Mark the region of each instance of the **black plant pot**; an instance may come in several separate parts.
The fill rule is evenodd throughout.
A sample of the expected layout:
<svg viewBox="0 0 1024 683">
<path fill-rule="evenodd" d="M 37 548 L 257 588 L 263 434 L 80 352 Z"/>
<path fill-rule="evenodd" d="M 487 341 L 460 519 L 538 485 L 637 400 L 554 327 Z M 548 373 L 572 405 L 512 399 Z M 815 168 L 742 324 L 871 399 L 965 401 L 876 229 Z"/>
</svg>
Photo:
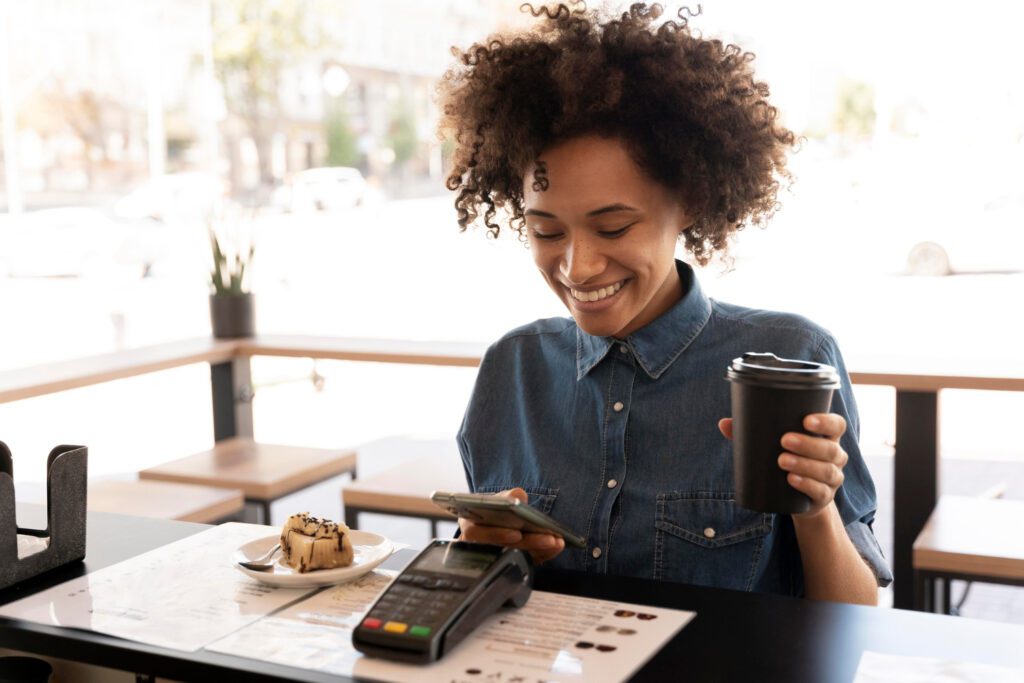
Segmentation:
<svg viewBox="0 0 1024 683">
<path fill-rule="evenodd" d="M 214 338 L 227 338 L 250 337 L 255 335 L 254 312 L 254 301 L 251 292 L 238 295 L 211 294 L 209 298 L 212 331 Z"/>
</svg>

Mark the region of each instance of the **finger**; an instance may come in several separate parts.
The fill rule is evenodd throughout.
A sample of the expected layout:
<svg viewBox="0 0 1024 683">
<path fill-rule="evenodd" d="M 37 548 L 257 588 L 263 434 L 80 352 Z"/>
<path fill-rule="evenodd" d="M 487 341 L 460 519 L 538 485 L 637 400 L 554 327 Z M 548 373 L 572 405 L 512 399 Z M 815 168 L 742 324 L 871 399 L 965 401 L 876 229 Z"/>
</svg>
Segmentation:
<svg viewBox="0 0 1024 683">
<path fill-rule="evenodd" d="M 813 433 L 833 439 L 837 440 L 845 433 L 847 426 L 845 419 L 841 415 L 829 413 L 829 414 L 820 413 L 806 416 L 803 421 L 804 428 Z"/>
<path fill-rule="evenodd" d="M 476 524 L 467 520 L 460 520 L 460 527 L 464 528 L 460 539 L 466 541 L 484 543 L 521 549 L 529 553 L 536 564 L 540 564 L 554 558 L 564 550 L 564 541 L 549 534 L 523 534 L 516 530 Z M 543 538 L 523 538 L 528 537 L 545 537 Z"/>
<path fill-rule="evenodd" d="M 845 466 L 848 457 L 838 442 L 823 437 L 811 436 L 794 432 L 789 432 L 782 437 L 781 444 L 784 449 L 797 455 L 832 463 L 840 467 Z"/>
<path fill-rule="evenodd" d="M 838 489 L 844 483 L 844 476 L 841 469 L 830 463 L 801 457 L 788 453 L 784 453 L 779 456 L 778 463 L 781 469 L 806 479 L 811 479 L 822 483 L 834 490 Z"/>
<path fill-rule="evenodd" d="M 802 477 L 792 473 L 787 474 L 787 482 L 794 488 L 808 496 L 811 500 L 812 504 L 815 508 L 823 507 L 833 500 L 834 496 L 834 491 L 826 485 L 818 481 Z"/>
<path fill-rule="evenodd" d="M 549 552 L 559 547 L 561 543 L 564 547 L 564 541 L 552 534 L 546 533 L 535 533 L 527 532 L 522 534 L 521 540 L 511 546 L 528 551 Z"/>
<path fill-rule="evenodd" d="M 523 503 L 528 503 L 528 495 L 523 488 L 516 487 L 512 489 L 506 490 L 499 493 L 497 495 L 505 497 L 518 499 Z"/>
<path fill-rule="evenodd" d="M 524 535 L 518 530 L 479 524 L 460 517 L 459 524 L 461 531 L 460 539 L 473 542 L 507 546 L 512 546 L 522 541 Z"/>
<path fill-rule="evenodd" d="M 551 560 L 563 551 L 565 547 L 564 541 L 560 538 L 551 536 L 554 540 L 554 544 L 550 548 L 530 549 L 526 549 L 529 553 L 535 564 L 539 564 Z"/>
<path fill-rule="evenodd" d="M 732 428 L 733 420 L 730 418 L 722 418 L 718 423 L 718 427 L 723 435 L 730 440 L 732 439 Z"/>
</svg>

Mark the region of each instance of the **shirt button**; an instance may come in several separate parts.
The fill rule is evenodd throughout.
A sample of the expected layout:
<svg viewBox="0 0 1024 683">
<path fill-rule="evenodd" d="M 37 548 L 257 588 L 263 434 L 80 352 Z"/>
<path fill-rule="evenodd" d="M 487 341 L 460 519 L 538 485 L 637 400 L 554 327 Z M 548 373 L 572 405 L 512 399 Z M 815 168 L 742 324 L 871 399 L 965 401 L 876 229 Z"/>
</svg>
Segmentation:
<svg viewBox="0 0 1024 683">
<path fill-rule="evenodd" d="M 592 556 L 596 559 L 600 558 L 602 554 L 602 552 L 600 548 L 599 547 L 595 547 L 592 551 Z"/>
<path fill-rule="evenodd" d="M 628 347 L 624 344 L 620 344 L 619 349 L 620 353 L 624 353 L 622 354 L 628 353 Z"/>
<path fill-rule="evenodd" d="M 613 410 L 616 412 L 620 412 L 623 410 L 624 406 L 625 405 L 621 402 L 617 402 L 613 404 Z"/>
<path fill-rule="evenodd" d="M 705 537 L 709 539 L 713 539 L 717 533 L 713 528 L 709 527 L 705 528 L 703 532 Z"/>
<path fill-rule="evenodd" d="M 610 479 L 607 483 L 607 488 L 611 489 L 616 487 L 618 482 L 614 479 Z"/>
</svg>

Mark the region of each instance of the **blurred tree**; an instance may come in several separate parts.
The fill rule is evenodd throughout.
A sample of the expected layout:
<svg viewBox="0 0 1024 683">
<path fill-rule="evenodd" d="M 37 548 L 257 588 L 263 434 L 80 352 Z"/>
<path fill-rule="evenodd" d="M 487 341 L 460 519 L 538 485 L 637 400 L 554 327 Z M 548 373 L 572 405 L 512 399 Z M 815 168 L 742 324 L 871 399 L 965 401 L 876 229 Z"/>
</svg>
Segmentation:
<svg viewBox="0 0 1024 683">
<path fill-rule="evenodd" d="M 52 78 L 23 106 L 24 127 L 33 130 L 43 139 L 59 136 L 63 133 L 71 133 L 81 143 L 81 160 L 88 189 L 93 189 L 96 183 L 96 165 L 104 166 L 109 162 L 108 141 L 113 133 L 128 135 L 131 125 L 131 115 L 122 104 L 91 90 L 72 87 L 59 78 Z M 49 167 L 44 175 L 49 186 Z"/>
<path fill-rule="evenodd" d="M 346 166 L 355 167 L 359 165 L 360 157 L 357 138 L 350 126 L 348 115 L 342 103 L 336 97 L 327 109 L 326 122 L 327 148 L 326 165 L 333 166 Z"/>
<path fill-rule="evenodd" d="M 271 140 L 282 125 L 283 115 L 280 98 L 281 88 L 287 71 L 297 67 L 316 51 L 324 48 L 331 42 L 316 19 L 323 9 L 317 0 L 214 0 L 213 5 L 213 51 L 214 69 L 223 89 L 228 110 L 242 121 L 255 144 L 261 183 L 270 184 L 274 181 L 271 164 Z"/>
<path fill-rule="evenodd" d="M 416 155 L 418 139 L 414 114 L 408 102 L 403 99 L 399 105 L 393 117 L 389 130 L 389 141 L 395 155 L 395 163 L 401 168 Z"/>
<path fill-rule="evenodd" d="M 872 137 L 876 123 L 875 92 L 873 86 L 866 82 L 843 78 L 839 84 L 836 108 L 833 118 L 833 130 L 841 135 L 854 138 L 865 138 Z"/>
</svg>

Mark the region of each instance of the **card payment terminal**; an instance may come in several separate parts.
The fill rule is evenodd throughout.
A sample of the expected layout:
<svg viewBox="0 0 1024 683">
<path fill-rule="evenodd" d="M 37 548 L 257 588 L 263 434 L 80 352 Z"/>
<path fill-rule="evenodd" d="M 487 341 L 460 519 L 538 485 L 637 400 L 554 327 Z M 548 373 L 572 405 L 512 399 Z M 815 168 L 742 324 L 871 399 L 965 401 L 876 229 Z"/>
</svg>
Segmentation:
<svg viewBox="0 0 1024 683">
<path fill-rule="evenodd" d="M 366 655 L 402 661 L 423 663 L 437 660 L 461 641 L 485 619 L 504 605 L 519 607 L 527 602 L 532 588 L 533 568 L 529 555 L 520 550 L 491 545 L 449 540 L 435 540 L 420 553 L 380 596 L 353 632 L 352 641 L 355 648 Z"/>
</svg>

